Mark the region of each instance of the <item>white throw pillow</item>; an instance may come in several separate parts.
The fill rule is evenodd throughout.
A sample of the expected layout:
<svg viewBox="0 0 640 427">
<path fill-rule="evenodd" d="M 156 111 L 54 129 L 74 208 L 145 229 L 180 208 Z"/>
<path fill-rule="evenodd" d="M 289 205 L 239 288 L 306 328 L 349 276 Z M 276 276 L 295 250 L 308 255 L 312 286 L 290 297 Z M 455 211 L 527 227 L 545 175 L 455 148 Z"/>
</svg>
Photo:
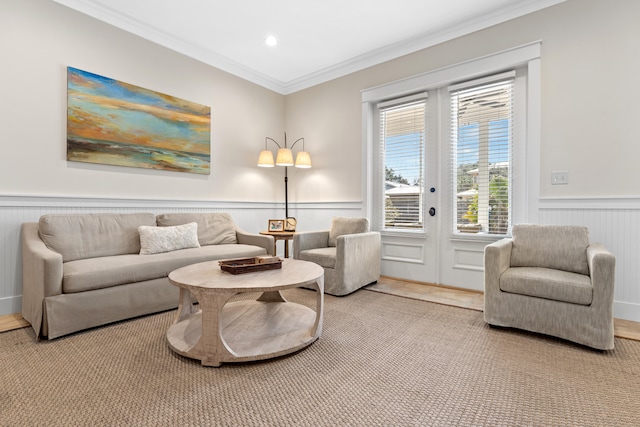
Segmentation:
<svg viewBox="0 0 640 427">
<path fill-rule="evenodd" d="M 193 222 L 177 226 L 165 227 L 142 226 L 138 227 L 141 247 L 140 254 L 145 255 L 167 252 L 180 249 L 200 247 L 197 234 L 197 223 Z"/>
</svg>

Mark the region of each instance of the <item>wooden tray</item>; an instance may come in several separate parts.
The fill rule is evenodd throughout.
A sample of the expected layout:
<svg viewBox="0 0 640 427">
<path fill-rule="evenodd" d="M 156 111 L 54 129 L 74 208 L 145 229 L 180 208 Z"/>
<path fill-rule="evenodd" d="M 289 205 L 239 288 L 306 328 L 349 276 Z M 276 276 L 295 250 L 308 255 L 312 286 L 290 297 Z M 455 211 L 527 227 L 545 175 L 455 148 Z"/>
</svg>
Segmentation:
<svg viewBox="0 0 640 427">
<path fill-rule="evenodd" d="M 259 271 L 264 271 L 268 270 L 281 269 L 282 265 L 282 259 L 278 259 L 278 261 L 269 263 L 256 263 L 256 257 L 246 258 L 225 260 L 219 261 L 219 263 L 221 270 L 228 272 L 234 275 Z"/>
</svg>

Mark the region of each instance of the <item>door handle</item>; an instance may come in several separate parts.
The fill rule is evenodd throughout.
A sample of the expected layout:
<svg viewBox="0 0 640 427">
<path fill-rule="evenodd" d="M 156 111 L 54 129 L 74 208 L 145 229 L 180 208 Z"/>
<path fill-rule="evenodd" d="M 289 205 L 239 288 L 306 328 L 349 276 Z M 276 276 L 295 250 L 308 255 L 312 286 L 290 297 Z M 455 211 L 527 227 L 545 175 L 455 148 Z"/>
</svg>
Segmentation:
<svg viewBox="0 0 640 427">
<path fill-rule="evenodd" d="M 433 207 L 432 206 L 429 210 L 429 212 L 430 216 L 434 217 L 436 213 L 436 209 Z"/>
</svg>

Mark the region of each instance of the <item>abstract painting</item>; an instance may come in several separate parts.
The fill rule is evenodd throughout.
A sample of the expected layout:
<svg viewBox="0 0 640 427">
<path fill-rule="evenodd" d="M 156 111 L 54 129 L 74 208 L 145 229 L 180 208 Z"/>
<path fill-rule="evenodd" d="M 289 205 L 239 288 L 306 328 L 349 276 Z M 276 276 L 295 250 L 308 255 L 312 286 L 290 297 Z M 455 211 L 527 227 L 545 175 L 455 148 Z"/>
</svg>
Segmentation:
<svg viewBox="0 0 640 427">
<path fill-rule="evenodd" d="M 210 107 L 181 99 L 67 66 L 67 160 L 72 161 L 204 174 L 210 174 Z"/>
</svg>

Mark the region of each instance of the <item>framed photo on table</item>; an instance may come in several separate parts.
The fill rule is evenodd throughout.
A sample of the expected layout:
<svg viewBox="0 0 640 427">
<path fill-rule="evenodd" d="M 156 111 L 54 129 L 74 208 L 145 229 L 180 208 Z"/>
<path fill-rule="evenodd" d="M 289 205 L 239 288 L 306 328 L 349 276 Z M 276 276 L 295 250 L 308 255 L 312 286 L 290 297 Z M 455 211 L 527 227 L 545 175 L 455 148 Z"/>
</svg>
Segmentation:
<svg viewBox="0 0 640 427">
<path fill-rule="evenodd" d="M 284 231 L 284 220 L 278 220 L 270 219 L 268 223 L 268 231 L 271 232 L 280 232 Z"/>
</svg>

